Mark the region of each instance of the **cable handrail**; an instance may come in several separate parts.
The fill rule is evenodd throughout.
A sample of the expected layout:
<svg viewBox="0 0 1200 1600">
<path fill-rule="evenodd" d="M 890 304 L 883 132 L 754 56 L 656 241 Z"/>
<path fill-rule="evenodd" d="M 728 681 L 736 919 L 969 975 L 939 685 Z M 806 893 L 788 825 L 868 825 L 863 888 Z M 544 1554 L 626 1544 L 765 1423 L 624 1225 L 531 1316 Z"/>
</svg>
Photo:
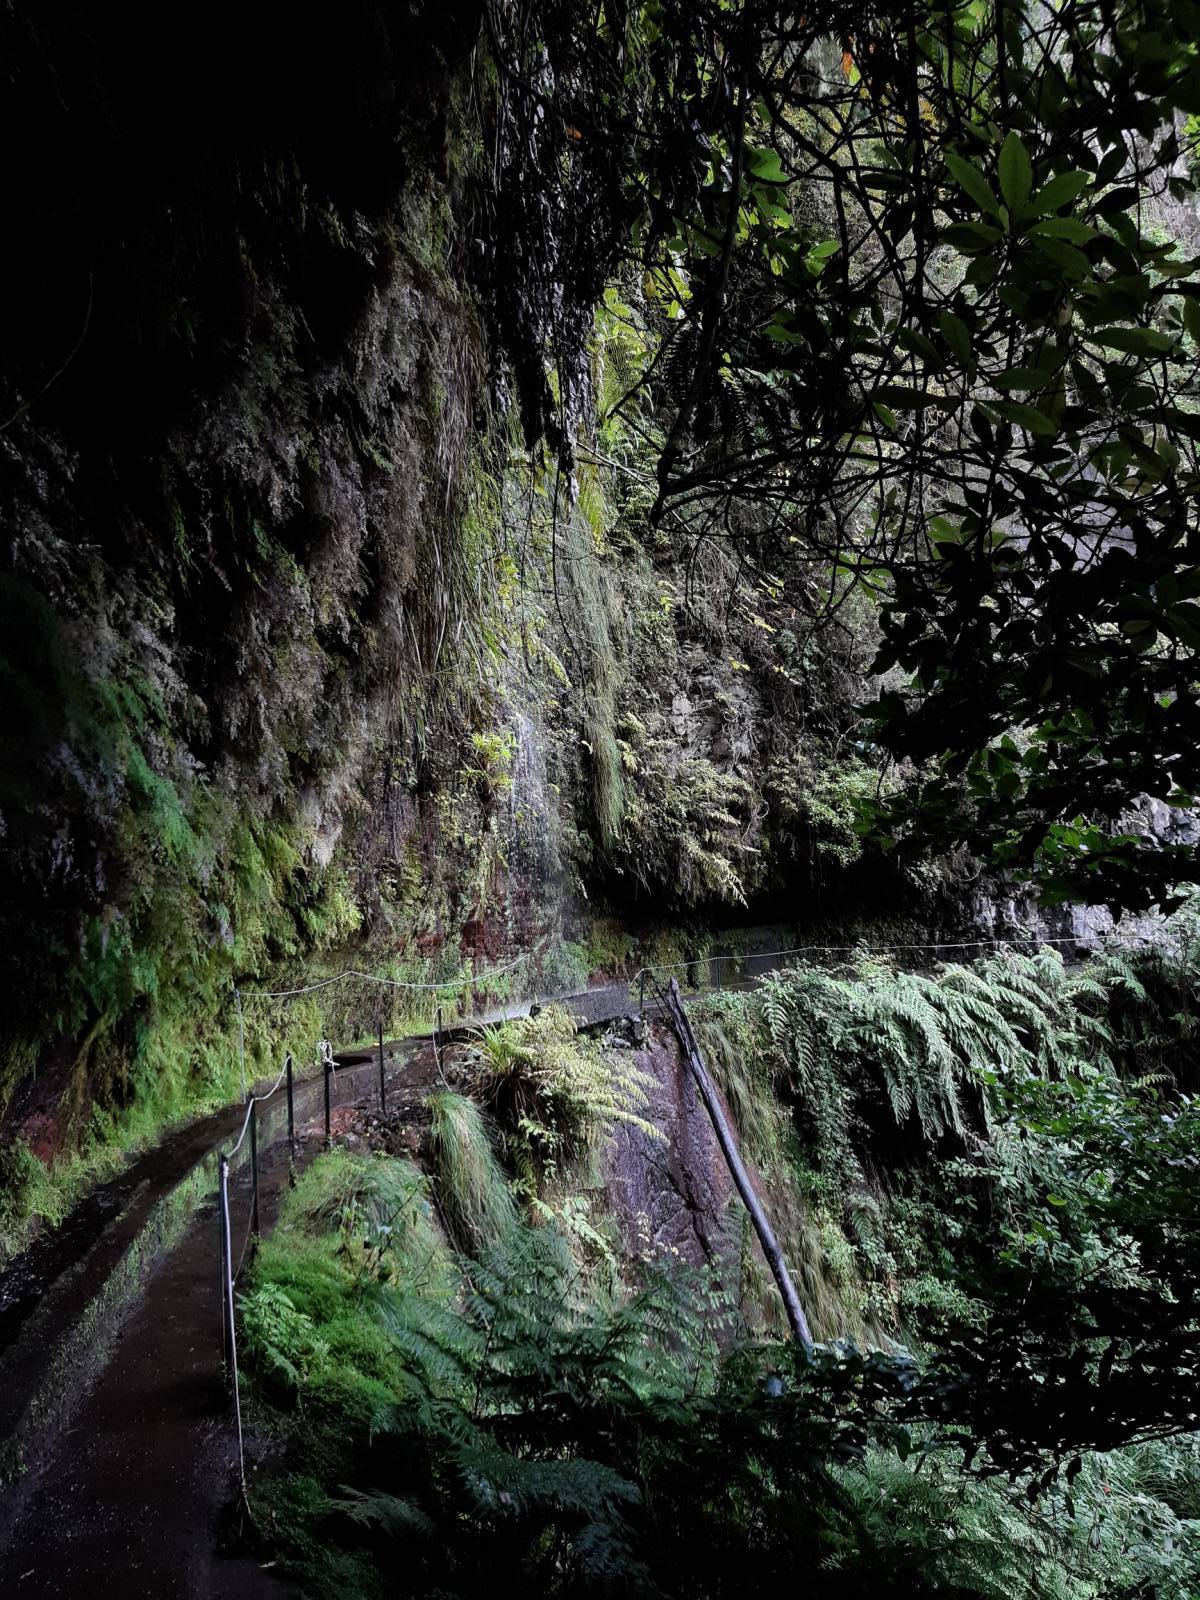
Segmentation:
<svg viewBox="0 0 1200 1600">
<path fill-rule="evenodd" d="M 439 982 L 430 980 L 418 982 L 399 980 L 351 968 L 297 988 L 274 991 L 260 991 L 235 988 L 242 998 L 265 999 L 281 999 L 294 998 L 321 990 L 344 980 L 353 978 L 391 988 L 411 991 L 430 992 L 470 987 L 506 973 L 533 956 L 538 951 L 525 951 L 509 962 L 481 973 L 468 974 Z"/>
<path fill-rule="evenodd" d="M 283 1084 L 288 1071 L 288 1060 L 286 1060 L 270 1090 L 263 1094 L 251 1094 L 247 1097 L 245 1114 L 239 1135 L 233 1146 L 225 1154 L 226 1159 L 231 1159 L 239 1150 L 246 1134 L 254 1107 L 271 1099 Z M 327 1046 L 327 1041 L 321 1041 L 321 1046 Z"/>
<path fill-rule="evenodd" d="M 637 969 L 627 981 L 630 992 L 638 985 L 639 1014 L 644 1010 L 647 979 L 655 988 L 655 973 L 689 972 L 695 968 L 716 966 L 718 970 L 716 989 L 720 990 L 719 972 L 721 964 L 728 962 L 776 961 L 791 957 L 809 955 L 872 955 L 895 951 L 929 951 L 1008 949 L 1024 945 L 1035 945 L 1039 948 L 1067 945 L 1094 951 L 1102 947 L 1107 936 L 1084 935 L 1060 936 L 1042 936 L 1032 933 L 1005 938 L 962 941 L 921 941 L 842 945 L 811 945 L 779 950 L 753 950 L 696 956 L 676 962 L 650 965 Z"/>
<path fill-rule="evenodd" d="M 684 970 L 695 966 L 730 961 L 758 960 L 805 954 L 878 953 L 893 950 L 936 950 L 996 948 L 1007 948 L 1020 944 L 1036 944 L 1040 946 L 1067 945 L 1085 945 L 1091 948 L 1098 942 L 1082 935 L 1047 937 L 1030 934 L 1001 939 L 945 942 L 933 941 L 894 942 L 878 944 L 828 945 L 813 945 L 766 951 L 757 950 L 723 952 L 679 961 L 644 966 L 633 973 L 632 978 L 637 979 L 643 974 Z"/>
</svg>

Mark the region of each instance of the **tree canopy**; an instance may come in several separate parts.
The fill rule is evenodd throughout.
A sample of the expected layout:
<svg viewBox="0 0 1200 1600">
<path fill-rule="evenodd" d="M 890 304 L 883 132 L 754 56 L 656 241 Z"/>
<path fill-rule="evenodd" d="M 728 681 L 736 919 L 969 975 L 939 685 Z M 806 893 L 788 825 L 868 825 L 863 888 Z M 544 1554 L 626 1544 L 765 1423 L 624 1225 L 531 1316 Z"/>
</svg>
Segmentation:
<svg viewBox="0 0 1200 1600">
<path fill-rule="evenodd" d="M 1163 898 L 1192 871 L 1189 852 L 1128 821 L 1140 795 L 1186 808 L 1200 784 L 1196 660 L 1200 639 L 1200 547 L 1196 524 L 1200 230 L 1193 207 L 1193 119 L 1200 111 L 1200 7 L 1174 0 L 1008 0 L 801 8 L 767 0 L 675 0 L 591 8 L 533 0 L 488 18 L 499 74 L 494 292 L 520 380 L 525 427 L 570 454 L 587 328 L 604 280 L 622 271 L 640 281 L 652 341 L 644 374 L 615 405 L 658 449 L 656 518 L 679 539 L 735 538 L 747 564 L 787 572 L 787 601 L 822 625 L 854 594 L 870 594 L 881 626 L 871 739 L 918 774 L 863 824 L 887 844 L 953 837 L 1033 874 L 1044 892 L 1137 907 Z"/>
</svg>

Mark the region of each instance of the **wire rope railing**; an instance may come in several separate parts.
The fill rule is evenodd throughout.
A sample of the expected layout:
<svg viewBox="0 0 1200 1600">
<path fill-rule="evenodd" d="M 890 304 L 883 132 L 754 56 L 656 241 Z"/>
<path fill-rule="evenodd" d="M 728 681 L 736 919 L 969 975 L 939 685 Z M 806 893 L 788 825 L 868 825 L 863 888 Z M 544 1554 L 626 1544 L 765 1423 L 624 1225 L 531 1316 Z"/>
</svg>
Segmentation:
<svg viewBox="0 0 1200 1600">
<path fill-rule="evenodd" d="M 245 1111 L 237 1137 L 228 1149 L 218 1149 L 218 1215 L 220 1234 L 222 1338 L 223 1359 L 234 1405 L 240 1493 L 247 1494 L 234 1291 L 252 1244 L 260 1235 L 259 1109 L 285 1090 L 289 1162 L 296 1160 L 295 1091 L 323 1082 L 323 1149 L 332 1147 L 331 1089 L 338 1068 L 332 1043 L 322 1038 L 316 1048 L 316 1074 L 297 1079 L 291 1052 L 270 1087 L 261 1093 L 247 1092 Z M 722 989 L 722 968 L 733 963 L 776 963 L 750 978 L 766 976 L 780 963 L 807 956 L 850 956 L 902 951 L 939 952 L 1069 945 L 1091 950 L 1096 944 L 1083 936 L 1025 938 L 834 945 L 823 944 L 716 954 L 682 961 L 643 966 L 626 983 L 612 986 L 627 1013 L 632 1007 L 635 984 L 639 1016 L 645 1014 L 647 984 L 655 1001 L 665 986 L 664 974 L 693 973 L 707 965 L 712 989 Z M 277 990 L 243 990 L 234 985 L 238 1024 L 239 1063 L 243 1086 L 246 1081 L 243 999 L 290 1000 L 320 992 L 344 981 L 366 981 L 384 988 L 442 994 L 458 988 L 472 987 L 510 972 L 538 952 L 526 952 L 490 971 L 445 981 L 408 982 L 352 968 L 308 984 Z M 251 1204 L 235 1268 L 234 1264 L 230 1202 L 230 1175 L 233 1163 L 248 1142 Z M 377 1052 L 379 1109 L 386 1113 L 386 1064 L 383 1020 L 380 1012 L 375 1050 L 363 1065 L 374 1065 Z M 443 1005 L 434 1005 L 431 1035 L 438 1076 L 444 1084 L 442 1057 L 444 1032 Z"/>
<path fill-rule="evenodd" d="M 637 986 L 639 1015 L 644 1015 L 648 982 L 655 998 L 661 974 L 690 974 L 708 969 L 712 981 L 709 985 L 695 984 L 695 988 L 723 989 L 722 970 L 729 965 L 772 962 L 779 963 L 803 956 L 868 956 L 900 951 L 906 952 L 921 951 L 931 953 L 974 950 L 1038 948 L 1062 946 L 1095 950 L 1101 941 L 1083 935 L 1047 937 L 1032 934 L 1002 939 L 959 941 L 922 941 L 843 945 L 818 944 L 774 950 L 750 950 L 696 956 L 678 961 L 644 966 L 633 973 L 629 981 L 630 993 Z M 767 972 L 745 975 L 752 978 L 765 976 L 777 967 L 770 967 Z"/>
</svg>

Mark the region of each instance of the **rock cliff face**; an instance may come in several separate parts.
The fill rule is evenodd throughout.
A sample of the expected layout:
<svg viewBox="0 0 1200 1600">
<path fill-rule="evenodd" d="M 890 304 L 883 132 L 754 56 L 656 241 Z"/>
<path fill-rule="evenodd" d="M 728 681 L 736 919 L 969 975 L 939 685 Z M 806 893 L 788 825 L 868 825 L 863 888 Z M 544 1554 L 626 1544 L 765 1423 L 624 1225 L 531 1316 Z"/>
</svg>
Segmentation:
<svg viewBox="0 0 1200 1600">
<path fill-rule="evenodd" d="M 711 1123 L 672 1035 L 655 1028 L 636 1062 L 653 1082 L 640 1115 L 661 1133 L 657 1139 L 635 1125 L 621 1125 L 612 1137 L 605 1159 L 605 1211 L 619 1220 L 630 1255 L 674 1256 L 696 1267 L 736 1249 L 741 1241 L 728 1209 L 734 1186 Z"/>
<path fill-rule="evenodd" d="M 520 984 L 553 993 L 646 957 L 688 954 L 714 926 L 770 920 L 849 930 L 880 915 L 952 929 L 966 915 L 955 874 L 930 870 L 909 879 L 859 856 L 853 804 L 879 777 L 855 742 L 854 700 L 872 649 L 872 619 L 845 607 L 835 636 L 807 632 L 770 572 L 750 580 L 730 547 L 679 548 L 648 521 L 653 465 L 596 413 L 573 416 L 570 471 L 528 451 L 508 400 L 489 247 L 495 83 L 472 0 L 437 7 L 351 0 L 327 26 L 302 27 L 281 7 L 204 9 L 187 50 L 144 66 L 159 14 L 139 3 L 85 27 L 72 0 L 10 7 L 0 24 L 11 89 L 6 98 L 21 283 L 4 307 L 0 482 L 7 544 L 0 579 L 0 670 L 7 713 L 0 734 L 0 981 L 11 1001 L 0 1023 L 0 1145 L 34 1137 L 43 1156 L 227 1097 L 239 1084 L 231 983 L 291 985 L 346 965 L 385 967 L 401 981 L 456 980 L 529 951 Z M 373 1030 L 378 996 L 339 991 L 304 1009 L 244 1015 L 250 1066 L 264 1066 L 285 1043 Z M 612 293 L 600 307 L 575 390 L 618 394 L 638 372 L 637 309 Z M 391 1007 L 390 1025 L 429 1018 L 426 997 Z"/>
<path fill-rule="evenodd" d="M 464 619 L 478 610 L 463 508 L 480 441 L 482 335 L 467 287 L 457 111 L 479 13 L 471 4 L 415 9 L 352 0 L 333 28 L 302 29 L 281 7 L 206 10 L 187 51 L 145 65 L 157 13 L 138 4 L 87 29 L 73 4 L 11 8 L 4 22 L 11 146 L 25 149 L 13 211 L 24 218 L 21 294 L 7 303 L 1 454 L 6 537 L 0 652 L 7 707 L 0 786 L 5 922 L 0 959 L 13 1005 L 4 1019 L 0 1115 L 37 1064 L 55 1063 L 80 1121 L 101 1081 L 108 1105 L 137 1097 L 167 1072 L 166 1038 L 205 1037 L 234 973 L 307 959 L 344 939 L 398 892 L 378 863 L 401 875 L 443 730 L 460 716 Z M 376 899 L 363 907 L 346 873 L 355 863 Z"/>
</svg>

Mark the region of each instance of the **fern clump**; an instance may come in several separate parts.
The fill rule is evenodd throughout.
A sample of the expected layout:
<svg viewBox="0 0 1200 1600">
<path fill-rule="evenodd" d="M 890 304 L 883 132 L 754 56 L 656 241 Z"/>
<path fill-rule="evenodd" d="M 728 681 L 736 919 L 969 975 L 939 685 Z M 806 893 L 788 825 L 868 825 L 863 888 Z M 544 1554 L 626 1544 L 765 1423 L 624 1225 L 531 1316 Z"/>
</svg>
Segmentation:
<svg viewBox="0 0 1200 1600">
<path fill-rule="evenodd" d="M 608 1134 L 617 1123 L 634 1124 L 656 1138 L 657 1130 L 642 1116 L 652 1079 L 636 1065 L 631 1051 L 606 1050 L 580 1036 L 570 1015 L 562 1007 L 548 1007 L 535 1016 L 519 1018 L 484 1030 L 481 1045 L 481 1093 L 494 1106 L 519 1188 L 531 1198 L 541 1195 L 547 1185 L 596 1155 Z"/>
<path fill-rule="evenodd" d="M 1085 966 L 1069 967 L 1056 951 L 997 952 L 970 964 L 948 963 L 932 972 L 904 972 L 864 955 L 841 971 L 797 966 L 776 972 L 751 991 L 709 995 L 692 1012 L 703 1053 L 728 1102 L 745 1149 L 771 1188 L 775 1223 L 820 1335 L 883 1342 L 979 1321 L 979 1305 L 954 1282 L 954 1258 L 963 1223 L 945 1203 L 945 1183 L 953 1177 L 954 1193 L 969 1197 L 980 1184 L 1058 1187 L 1052 1154 L 1035 1147 L 1005 1114 L 1005 1084 L 1122 1075 L 1136 1083 L 1188 1086 L 1196 1077 L 1188 1046 L 1195 1007 L 1186 911 L 1177 938 L 1147 951 L 1110 947 Z"/>
</svg>

